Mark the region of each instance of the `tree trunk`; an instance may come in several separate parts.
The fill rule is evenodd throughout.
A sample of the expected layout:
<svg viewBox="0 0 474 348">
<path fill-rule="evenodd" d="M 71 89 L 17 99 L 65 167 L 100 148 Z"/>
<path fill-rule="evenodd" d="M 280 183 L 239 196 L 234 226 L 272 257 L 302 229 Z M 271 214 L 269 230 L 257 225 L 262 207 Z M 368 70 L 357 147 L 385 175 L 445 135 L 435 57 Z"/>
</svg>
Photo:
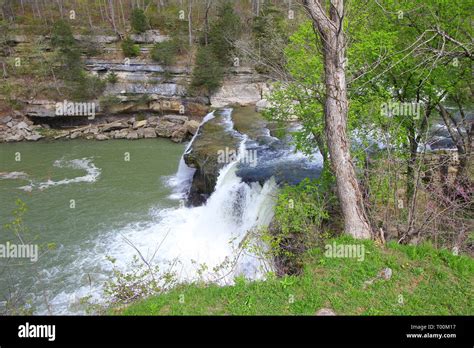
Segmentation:
<svg viewBox="0 0 474 348">
<path fill-rule="evenodd" d="M 329 153 L 333 170 L 336 176 L 337 192 L 344 218 L 345 232 L 353 237 L 363 239 L 371 238 L 371 228 L 366 213 L 360 188 L 350 154 L 350 144 L 347 137 L 347 119 L 348 109 L 347 90 L 345 74 L 345 49 L 346 43 L 342 25 L 344 10 L 343 0 L 331 0 L 329 14 L 325 11 L 324 0 L 304 0 L 304 6 L 312 18 L 315 27 L 319 33 L 323 49 L 323 55 L 325 71 L 325 83 L 326 89 L 325 106 L 326 134 Z"/>
</svg>

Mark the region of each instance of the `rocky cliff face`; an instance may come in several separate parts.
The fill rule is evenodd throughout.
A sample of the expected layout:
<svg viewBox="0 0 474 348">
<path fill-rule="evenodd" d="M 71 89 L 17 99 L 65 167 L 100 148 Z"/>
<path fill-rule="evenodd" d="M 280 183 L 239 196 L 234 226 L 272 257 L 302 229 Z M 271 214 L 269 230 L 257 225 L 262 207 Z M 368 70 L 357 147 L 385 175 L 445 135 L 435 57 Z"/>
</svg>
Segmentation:
<svg viewBox="0 0 474 348">
<path fill-rule="evenodd" d="M 79 115 L 65 116 L 57 114 L 57 100 L 34 98 L 23 100 L 25 107 L 22 111 L 22 116 L 18 115 L 16 124 L 12 124 L 5 120 L 0 123 L 0 141 L 38 140 L 44 134 L 49 135 L 53 133 L 43 131 L 47 128 L 59 129 L 59 134 L 54 133 L 53 137 L 68 138 L 82 137 L 102 140 L 114 138 L 135 139 L 133 125 L 135 120 L 146 119 L 157 135 L 171 138 L 176 141 L 186 140 L 193 133 L 188 130 L 193 128 L 183 124 L 178 127 L 176 123 L 163 118 L 170 115 L 184 116 L 189 121 L 199 122 L 209 111 L 210 107 L 220 107 L 228 105 L 249 105 L 258 103 L 269 90 L 268 84 L 250 68 L 234 68 L 230 70 L 221 88 L 210 99 L 203 97 L 196 98 L 190 96 L 187 90 L 190 80 L 191 70 L 185 63 L 167 67 L 155 63 L 149 58 L 149 52 L 155 43 L 166 41 L 168 37 L 155 30 L 151 30 L 139 35 L 132 35 L 131 39 L 140 45 L 141 53 L 140 58 L 122 59 L 119 40 L 117 36 L 97 35 L 93 36 L 75 35 L 75 39 L 82 45 L 91 43 L 102 53 L 95 57 L 84 57 L 85 67 L 89 73 L 101 77 L 104 81 L 111 74 L 115 75 L 115 83 L 107 83 L 104 94 L 94 100 L 86 101 L 94 105 L 94 118 Z M 48 51 L 48 37 L 36 37 L 19 35 L 11 38 L 17 52 L 28 52 L 27 48 L 32 42 L 41 43 L 39 47 Z M 130 125 L 115 133 L 106 130 L 118 121 Z M 15 125 L 21 122 L 33 122 L 27 128 L 18 129 Z M 146 131 L 147 137 L 151 137 L 152 131 Z M 128 128 L 131 134 L 125 134 Z M 138 138 L 142 137 L 140 132 Z"/>
</svg>

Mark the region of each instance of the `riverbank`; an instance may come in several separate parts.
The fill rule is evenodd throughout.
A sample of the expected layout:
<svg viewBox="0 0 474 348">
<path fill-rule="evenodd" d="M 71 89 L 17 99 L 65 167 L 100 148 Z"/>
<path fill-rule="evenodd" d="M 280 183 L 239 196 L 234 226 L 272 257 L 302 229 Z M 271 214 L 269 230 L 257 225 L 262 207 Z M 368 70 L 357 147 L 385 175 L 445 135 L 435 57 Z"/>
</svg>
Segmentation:
<svg viewBox="0 0 474 348">
<path fill-rule="evenodd" d="M 365 246 L 365 256 L 363 261 L 353 258 L 337 258 L 325 257 L 324 248 L 311 249 L 305 256 L 305 267 L 302 275 L 282 278 L 270 277 L 264 281 L 247 281 L 243 278 L 236 278 L 235 285 L 222 287 L 212 284 L 193 283 L 181 285 L 166 293 L 140 300 L 125 307 L 109 309 L 109 314 L 126 315 L 312 315 L 332 312 L 338 315 L 470 315 L 474 310 L 471 287 L 474 280 L 474 261 L 468 256 L 457 256 L 445 249 L 440 250 L 426 244 L 418 246 L 399 245 L 391 242 L 384 246 L 378 246 L 372 241 L 358 241 L 345 236 L 327 242 L 327 244 L 359 244 Z"/>
<path fill-rule="evenodd" d="M 35 124 L 28 118 L 19 114 L 14 117 L 6 116 L 0 118 L 0 143 L 5 142 L 36 141 L 43 139 L 53 140 L 64 139 L 82 139 L 93 140 L 126 139 L 130 140 L 154 138 L 158 137 L 171 139 L 173 142 L 180 143 L 187 140 L 196 133 L 199 126 L 199 121 L 183 115 L 169 115 L 157 116 L 151 115 L 145 116 L 141 115 L 132 117 L 128 116 L 118 116 L 98 119 L 85 125 L 81 125 L 77 127 L 59 128 L 53 128 L 47 124 Z"/>
</svg>

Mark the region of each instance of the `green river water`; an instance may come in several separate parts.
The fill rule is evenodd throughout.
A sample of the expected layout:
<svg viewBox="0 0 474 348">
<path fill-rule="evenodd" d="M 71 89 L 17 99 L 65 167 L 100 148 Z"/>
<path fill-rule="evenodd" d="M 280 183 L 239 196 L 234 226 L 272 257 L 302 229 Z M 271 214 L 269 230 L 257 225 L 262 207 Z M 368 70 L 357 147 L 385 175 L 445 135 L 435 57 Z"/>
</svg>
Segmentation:
<svg viewBox="0 0 474 348">
<path fill-rule="evenodd" d="M 32 275 L 39 270 L 51 300 L 68 287 L 79 287 L 97 281 L 94 271 L 101 273 L 99 266 L 100 260 L 87 260 L 89 252 L 101 245 L 102 249 L 95 252 L 105 257 L 108 245 L 97 243 L 101 238 L 120 230 L 131 223 L 145 224 L 153 218 L 153 211 L 177 206 L 179 202 L 168 198 L 171 192 L 165 181 L 176 172 L 184 147 L 164 139 L 150 139 L 134 141 L 118 140 L 102 142 L 81 140 L 29 143 L 0 144 L 0 243 L 17 241 L 13 231 L 3 228 L 12 218 L 16 200 L 21 199 L 28 208 L 23 220 L 28 229 L 28 241 L 35 237 L 34 244 L 54 243 L 57 247 L 43 256 L 35 263 L 35 267 L 24 266 L 24 261 L 8 273 L 4 264 L 1 270 L 0 287 L 1 302 L 12 292 L 12 287 L 21 292 L 38 294 L 40 285 Z M 79 266 L 83 272 L 78 274 Z M 73 283 L 69 280 L 76 277 Z"/>
</svg>

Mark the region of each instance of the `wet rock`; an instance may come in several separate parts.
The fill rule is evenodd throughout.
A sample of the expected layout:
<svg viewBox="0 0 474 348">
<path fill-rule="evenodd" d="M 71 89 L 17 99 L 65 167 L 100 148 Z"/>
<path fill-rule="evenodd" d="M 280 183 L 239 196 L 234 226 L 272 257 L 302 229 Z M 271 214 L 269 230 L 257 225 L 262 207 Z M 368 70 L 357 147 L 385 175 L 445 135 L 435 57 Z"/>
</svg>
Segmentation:
<svg viewBox="0 0 474 348">
<path fill-rule="evenodd" d="M 220 111 L 215 111 L 216 118 L 209 121 L 202 126 L 199 134 L 194 140 L 190 151 L 184 155 L 184 161 L 190 167 L 196 169 L 188 198 L 190 204 L 196 206 L 203 204 L 214 190 L 220 169 L 226 164 L 219 160 L 219 152 L 227 147 L 231 149 L 237 149 L 241 140 L 234 135 L 226 131 L 224 126 L 220 122 L 219 115 Z"/>
<path fill-rule="evenodd" d="M 200 123 L 194 120 L 190 120 L 192 121 L 186 121 L 184 125 L 186 128 L 187 132 L 193 135 L 196 133 L 199 127 Z"/>
<path fill-rule="evenodd" d="M 33 134 L 28 136 L 27 136 L 24 138 L 28 141 L 37 141 L 42 138 L 43 138 L 43 136 L 38 134 Z"/>
<path fill-rule="evenodd" d="M 183 126 L 174 131 L 171 136 L 171 140 L 174 142 L 179 143 L 183 142 L 186 138 L 188 132 L 187 131 L 186 127 Z"/>
</svg>

